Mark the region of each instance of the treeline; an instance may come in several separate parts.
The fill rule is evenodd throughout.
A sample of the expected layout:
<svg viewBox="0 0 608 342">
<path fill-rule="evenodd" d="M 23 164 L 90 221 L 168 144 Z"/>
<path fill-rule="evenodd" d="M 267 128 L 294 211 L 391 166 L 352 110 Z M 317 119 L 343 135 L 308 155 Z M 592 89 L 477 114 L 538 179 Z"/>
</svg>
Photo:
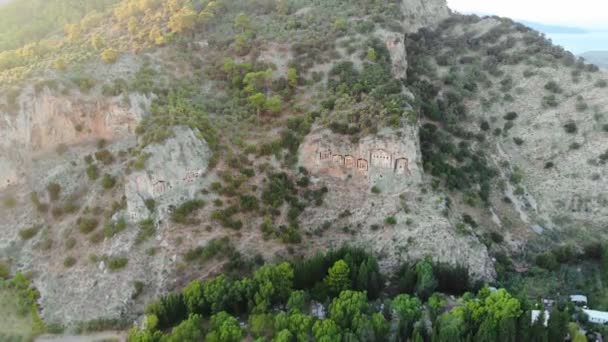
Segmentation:
<svg viewBox="0 0 608 342">
<path fill-rule="evenodd" d="M 556 306 L 546 328 L 542 322 L 531 324 L 529 304 L 516 298 L 503 289 L 494 291 L 484 288 L 475 294 L 467 292 L 456 301 L 448 301 L 447 297 L 431 292 L 441 288 L 456 292 L 464 290 L 458 282 L 469 283 L 468 277 L 461 274 L 462 268 L 452 268 L 442 264 L 435 265 L 429 260 L 402 267 L 395 276 L 400 288 L 399 292 L 391 299 L 375 258 L 359 249 L 344 248 L 306 260 L 262 266 L 250 276 L 239 279 L 230 279 L 223 275 L 203 281 L 196 280 L 187 285 L 182 291 L 164 296 L 147 307 L 144 328 L 130 330 L 128 341 L 240 341 L 246 338 L 256 341 L 468 341 L 559 341 L 566 337 L 570 308 Z M 400 292 L 405 287 L 412 293 Z"/>
<path fill-rule="evenodd" d="M 93 11 L 102 11 L 106 9 L 111 5 L 118 2 L 120 0 L 86 0 L 88 1 L 74 0 L 48 1 L 47 0 L 21 0 L 17 1 L 12 1 L 8 4 L 0 5 L 0 51 L 15 49 L 29 43 L 35 42 L 47 37 L 53 33 L 61 33 L 65 25 L 70 23 L 79 21 L 87 14 Z"/>
</svg>

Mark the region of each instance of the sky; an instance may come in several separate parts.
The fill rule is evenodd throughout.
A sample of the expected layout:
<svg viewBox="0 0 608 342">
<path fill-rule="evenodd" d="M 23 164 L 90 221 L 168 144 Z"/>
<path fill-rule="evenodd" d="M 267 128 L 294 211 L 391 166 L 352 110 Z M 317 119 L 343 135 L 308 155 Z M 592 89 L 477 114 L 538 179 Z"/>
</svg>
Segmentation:
<svg viewBox="0 0 608 342">
<path fill-rule="evenodd" d="M 463 13 L 493 14 L 514 19 L 525 20 L 554 25 L 574 26 L 588 29 L 589 30 L 604 30 L 608 31 L 608 1 L 604 0 L 448 0 L 448 4 L 451 9 Z"/>
</svg>

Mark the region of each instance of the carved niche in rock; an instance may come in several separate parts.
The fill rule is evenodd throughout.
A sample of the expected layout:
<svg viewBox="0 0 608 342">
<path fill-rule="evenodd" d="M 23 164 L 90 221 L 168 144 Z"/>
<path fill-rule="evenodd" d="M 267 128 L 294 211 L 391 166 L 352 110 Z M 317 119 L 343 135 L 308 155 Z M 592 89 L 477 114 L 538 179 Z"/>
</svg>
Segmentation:
<svg viewBox="0 0 608 342">
<path fill-rule="evenodd" d="M 409 169 L 408 160 L 407 158 L 397 158 L 395 164 L 395 173 L 398 174 L 408 174 L 410 173 Z"/>
<path fill-rule="evenodd" d="M 371 153 L 371 160 L 372 166 L 377 167 L 383 168 L 390 169 L 392 164 L 392 158 L 391 154 L 384 150 L 379 149 L 377 150 L 373 150 Z"/>
<path fill-rule="evenodd" d="M 331 151 L 327 150 L 325 151 L 321 151 L 320 154 L 320 158 L 319 156 L 320 161 L 326 161 L 331 159 L 332 155 Z"/>
<path fill-rule="evenodd" d="M 357 162 L 357 169 L 360 171 L 367 171 L 368 169 L 368 164 L 367 160 L 363 159 L 359 159 Z"/>
<path fill-rule="evenodd" d="M 351 169 L 355 167 L 356 165 L 356 160 L 353 156 L 347 155 L 344 159 L 344 163 L 345 167 Z"/>
<path fill-rule="evenodd" d="M 334 164 L 340 166 L 344 166 L 345 164 L 345 160 L 343 156 L 339 155 L 333 155 L 332 159 Z"/>
</svg>

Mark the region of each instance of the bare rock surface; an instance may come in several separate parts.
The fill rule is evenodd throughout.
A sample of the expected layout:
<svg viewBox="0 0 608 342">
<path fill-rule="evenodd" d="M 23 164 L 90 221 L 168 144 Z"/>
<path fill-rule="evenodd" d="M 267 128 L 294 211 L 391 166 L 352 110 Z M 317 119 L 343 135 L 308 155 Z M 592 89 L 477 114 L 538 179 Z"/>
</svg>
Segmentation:
<svg viewBox="0 0 608 342">
<path fill-rule="evenodd" d="M 354 243 L 384 256 L 381 265 L 387 269 L 394 269 L 401 262 L 406 260 L 413 261 L 428 257 L 437 261 L 466 266 L 474 277 L 487 280 L 492 279 L 495 275 L 492 261 L 485 246 L 474 235 L 467 232 L 458 232 L 450 221 L 444 195 L 425 191 L 428 186 L 423 176 L 416 128 L 410 127 L 397 131 L 386 129 L 371 137 L 366 137 L 355 143 L 350 142 L 347 137 L 334 134 L 330 131 L 321 129 L 313 132 L 305 140 L 300 149 L 299 158 L 302 166 L 307 168 L 314 177 L 313 183 L 325 183 L 329 189 L 326 201 L 327 206 L 321 209 L 316 208 L 306 211 L 304 221 L 307 229 L 312 232 L 322 232 L 327 223 L 347 231 L 352 231 L 352 235 L 336 234 L 329 238 L 332 245 L 338 246 L 344 243 Z M 395 224 L 389 222 L 388 218 L 394 218 Z"/>
<path fill-rule="evenodd" d="M 185 127 L 174 127 L 174 136 L 161 144 L 153 144 L 146 147 L 142 153 L 149 155 L 145 169 L 141 171 L 134 172 L 128 176 L 125 193 L 127 201 L 128 218 L 133 222 L 147 218 L 148 212 L 144 202 L 148 198 L 159 204 L 160 220 L 166 219 L 166 215 L 170 206 L 178 205 L 187 198 L 192 198 L 200 188 L 196 188 L 197 180 L 205 177 L 211 152 L 205 141 L 200 139 L 197 132 Z"/>
</svg>

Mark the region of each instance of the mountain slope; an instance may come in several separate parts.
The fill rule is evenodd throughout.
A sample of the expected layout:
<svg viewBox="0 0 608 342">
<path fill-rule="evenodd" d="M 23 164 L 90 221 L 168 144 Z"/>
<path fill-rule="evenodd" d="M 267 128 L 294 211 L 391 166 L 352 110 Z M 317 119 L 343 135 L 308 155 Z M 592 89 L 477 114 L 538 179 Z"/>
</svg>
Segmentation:
<svg viewBox="0 0 608 342">
<path fill-rule="evenodd" d="M 129 323 L 141 315 L 144 302 L 193 280 L 221 273 L 231 276 L 250 272 L 264 260 L 296 259 L 345 244 L 360 246 L 380 256 L 379 265 L 384 272 L 425 259 L 465 268 L 476 281 L 501 281 L 505 272 L 530 268 L 529 253 L 541 253 L 564 242 L 578 247 L 605 236 L 606 201 L 606 74 L 546 41 L 540 34 L 504 18 L 453 15 L 442 0 L 366 1 L 123 1 L 108 3 L 67 26 L 65 35 L 52 30 L 39 41 L 0 52 L 1 99 L 0 104 L 0 190 L 2 195 L 0 258 L 9 260 L 15 271 L 29 272 L 40 293 L 41 314 L 47 322 L 73 325 L 98 318 Z"/>
</svg>

